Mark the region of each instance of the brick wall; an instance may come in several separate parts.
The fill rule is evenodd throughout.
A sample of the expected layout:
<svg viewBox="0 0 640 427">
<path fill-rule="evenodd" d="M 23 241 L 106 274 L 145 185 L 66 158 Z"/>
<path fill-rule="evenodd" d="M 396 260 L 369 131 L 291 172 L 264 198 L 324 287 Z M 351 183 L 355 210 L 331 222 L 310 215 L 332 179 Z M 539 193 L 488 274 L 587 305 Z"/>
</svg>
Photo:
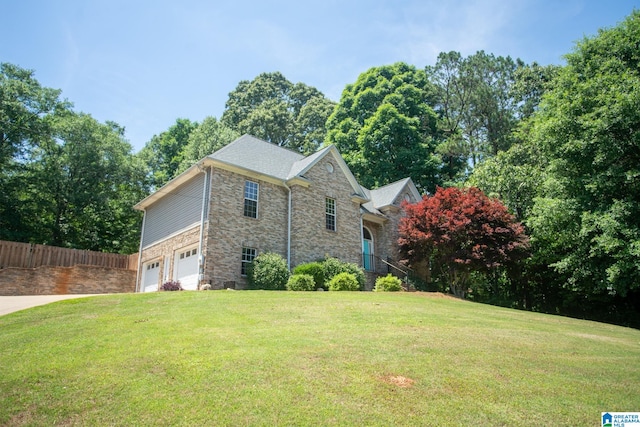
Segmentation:
<svg viewBox="0 0 640 427">
<path fill-rule="evenodd" d="M 177 235 L 170 237 L 142 250 L 141 269 L 150 262 L 158 261 L 160 265 L 158 272 L 159 275 L 158 280 L 159 286 L 161 286 L 166 276 L 169 280 L 173 279 L 173 271 L 175 260 L 175 252 L 198 244 L 199 240 L 200 226 L 198 225 Z M 164 258 L 169 256 L 170 260 L 168 264 L 168 272 L 164 271 L 165 267 Z M 139 275 L 139 280 L 142 280 L 142 269 Z"/>
<path fill-rule="evenodd" d="M 205 281 L 209 281 L 213 289 L 221 289 L 225 287 L 246 288 L 246 278 L 241 275 L 242 247 L 256 248 L 258 253 L 275 252 L 286 258 L 287 244 L 287 228 L 288 194 L 286 188 L 255 178 L 251 178 L 225 170 L 213 169 L 211 186 L 212 190 L 210 203 L 205 272 Z M 244 188 L 246 179 L 259 184 L 258 203 L 258 218 L 244 217 Z"/>
<path fill-rule="evenodd" d="M 135 291 L 136 270 L 131 270 L 79 265 L 71 267 L 63 267 L 43 266 L 35 268 L 6 268 L 0 269 L 0 295 L 6 296 L 25 295 L 52 295 L 75 294 L 123 293 Z"/>
<path fill-rule="evenodd" d="M 305 177 L 311 181 L 311 186 L 307 188 L 297 185 L 292 187 L 293 196 L 292 247 L 292 267 L 302 263 L 313 261 L 328 255 L 360 265 L 362 248 L 360 221 L 360 205 L 352 200 L 353 189 L 333 156 L 326 156 L 305 173 Z M 325 197 L 336 199 L 336 231 L 327 230 L 325 222 Z M 332 168 L 327 167 L 328 162 L 332 164 Z"/>
</svg>

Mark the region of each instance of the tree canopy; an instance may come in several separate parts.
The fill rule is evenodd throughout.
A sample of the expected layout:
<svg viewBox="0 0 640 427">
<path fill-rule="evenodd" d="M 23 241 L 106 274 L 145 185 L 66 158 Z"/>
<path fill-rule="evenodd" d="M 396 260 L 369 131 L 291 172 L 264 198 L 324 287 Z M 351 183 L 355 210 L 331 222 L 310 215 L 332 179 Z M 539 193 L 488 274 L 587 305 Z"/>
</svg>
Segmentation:
<svg viewBox="0 0 640 427">
<path fill-rule="evenodd" d="M 548 177 L 530 222 L 535 235 L 544 233 L 543 224 L 559 220 L 574 226 L 554 231 L 560 235 L 571 232 L 573 239 L 563 239 L 568 245 L 559 255 L 555 268 L 568 275 L 568 285 L 584 290 L 625 295 L 628 291 L 640 289 L 640 107 L 640 12 L 635 12 L 616 28 L 599 31 L 598 37 L 586 38 L 577 44 L 576 50 L 566 56 L 568 65 L 562 69 L 533 123 L 532 137 L 549 158 Z M 558 206 L 562 206 L 559 219 Z"/>
<path fill-rule="evenodd" d="M 139 242 L 140 215 L 131 207 L 146 194 L 144 167 L 131 155 L 132 148 L 124 138 L 124 130 L 115 123 L 99 123 L 89 115 L 73 111 L 70 103 L 60 100 L 60 91 L 42 87 L 34 77 L 33 72 L 8 64 L 2 64 L 0 76 L 0 115 L 2 142 L 2 155 L 0 179 L 0 239 L 47 244 L 83 249 L 127 253 L 136 252 Z"/>
<path fill-rule="evenodd" d="M 635 12 L 618 26 L 600 31 L 597 36 L 583 39 L 567 57 L 567 66 L 549 70 L 540 104 L 520 125 L 514 136 L 517 143 L 508 150 L 478 166 L 469 181 L 494 195 L 499 195 L 527 226 L 531 239 L 532 258 L 527 261 L 522 284 L 534 309 L 640 324 L 640 195 L 640 53 L 640 12 Z"/>
<path fill-rule="evenodd" d="M 183 150 L 187 146 L 191 133 L 197 128 L 198 124 L 187 119 L 182 118 L 176 120 L 175 124 L 165 131 L 153 136 L 145 145 L 138 155 L 148 168 L 149 180 L 152 187 L 157 189 L 166 183 L 177 175 L 179 167 L 183 160 Z"/>
<path fill-rule="evenodd" d="M 221 121 L 230 128 L 241 134 L 247 133 L 278 145 L 293 149 L 305 154 L 311 154 L 319 148 L 325 138 L 325 123 L 335 104 L 328 99 L 317 89 L 302 83 L 293 84 L 278 72 L 260 74 L 251 81 L 243 80 L 229 95 Z"/>
<path fill-rule="evenodd" d="M 214 117 L 210 116 L 206 118 L 190 133 L 187 144 L 181 149 L 181 162 L 175 173 L 178 174 L 184 171 L 201 159 L 209 155 L 232 142 L 241 135 Z"/>
<path fill-rule="evenodd" d="M 424 196 L 420 202 L 413 204 L 404 203 L 404 215 L 399 226 L 399 249 L 412 264 L 423 262 L 435 266 L 448 285 L 452 293 L 460 297 L 464 298 L 469 287 L 470 276 L 473 271 L 485 272 L 513 263 L 525 255 L 529 243 L 522 226 L 499 200 L 489 198 L 480 190 L 473 187 L 462 189 L 452 187 L 445 189 L 439 187 L 433 196 Z"/>
<path fill-rule="evenodd" d="M 356 176 L 363 185 L 370 187 L 381 186 L 410 175 L 419 187 L 425 190 L 433 190 L 440 181 L 439 173 L 440 159 L 434 154 L 438 139 L 436 114 L 430 106 L 435 95 L 435 88 L 428 82 L 425 72 L 403 63 L 371 68 L 360 75 L 355 83 L 347 85 L 337 106 L 327 122 L 327 143 L 335 144 Z"/>
</svg>

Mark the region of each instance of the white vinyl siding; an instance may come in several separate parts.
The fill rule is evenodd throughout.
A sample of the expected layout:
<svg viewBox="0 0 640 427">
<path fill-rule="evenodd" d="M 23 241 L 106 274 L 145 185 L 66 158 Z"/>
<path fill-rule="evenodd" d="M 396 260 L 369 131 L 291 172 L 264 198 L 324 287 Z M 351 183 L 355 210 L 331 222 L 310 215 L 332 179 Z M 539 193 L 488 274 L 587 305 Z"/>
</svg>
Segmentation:
<svg viewBox="0 0 640 427">
<path fill-rule="evenodd" d="M 143 235 L 142 248 L 146 247 L 156 242 L 168 237 L 177 232 L 199 224 L 201 219 L 202 198 L 204 179 L 204 175 L 197 175 L 189 181 L 166 195 L 148 208 L 146 212 L 145 227 L 143 231 Z"/>
</svg>

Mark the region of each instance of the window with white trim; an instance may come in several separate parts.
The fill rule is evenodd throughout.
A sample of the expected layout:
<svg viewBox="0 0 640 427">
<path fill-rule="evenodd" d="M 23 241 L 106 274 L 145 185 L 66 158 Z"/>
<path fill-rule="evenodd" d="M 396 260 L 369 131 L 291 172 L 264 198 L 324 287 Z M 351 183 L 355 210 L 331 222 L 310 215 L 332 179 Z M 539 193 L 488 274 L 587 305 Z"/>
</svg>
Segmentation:
<svg viewBox="0 0 640 427">
<path fill-rule="evenodd" d="M 248 265 L 256 258 L 257 250 L 254 248 L 242 247 L 241 270 L 241 275 L 246 276 L 248 271 Z"/>
<path fill-rule="evenodd" d="M 336 204 L 335 199 L 327 197 L 325 200 L 325 211 L 326 225 L 326 229 L 332 231 L 336 231 Z"/>
<path fill-rule="evenodd" d="M 244 189 L 244 216 L 252 218 L 258 218 L 258 200 L 259 184 L 251 181 L 246 181 Z"/>
</svg>

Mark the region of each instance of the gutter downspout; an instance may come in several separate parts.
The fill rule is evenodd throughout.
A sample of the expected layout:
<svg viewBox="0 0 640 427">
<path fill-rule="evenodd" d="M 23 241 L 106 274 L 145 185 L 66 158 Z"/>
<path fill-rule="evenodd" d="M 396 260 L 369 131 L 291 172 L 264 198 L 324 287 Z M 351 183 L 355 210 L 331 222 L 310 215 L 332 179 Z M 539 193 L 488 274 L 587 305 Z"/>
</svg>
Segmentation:
<svg viewBox="0 0 640 427">
<path fill-rule="evenodd" d="M 138 263 L 136 275 L 136 292 L 141 292 L 142 285 L 140 281 L 141 280 L 142 262 L 142 246 L 144 235 L 145 226 L 147 210 L 146 212 L 146 208 L 143 212 L 143 218 L 142 225 L 140 242 L 138 256 Z"/>
<path fill-rule="evenodd" d="M 283 181 L 283 184 L 288 191 L 288 208 L 287 231 L 287 267 L 291 272 L 291 233 L 292 211 L 292 193 L 291 188 L 287 185 L 286 181 Z"/>
<path fill-rule="evenodd" d="M 199 242 L 198 251 L 198 290 L 200 287 L 201 283 L 204 279 L 204 254 L 202 253 L 203 249 L 204 231 L 205 215 L 207 200 L 208 176 L 209 178 L 208 168 L 202 168 L 199 164 L 198 167 L 203 174 L 204 172 L 204 177 L 202 197 L 201 217 L 200 224 Z"/>
</svg>

